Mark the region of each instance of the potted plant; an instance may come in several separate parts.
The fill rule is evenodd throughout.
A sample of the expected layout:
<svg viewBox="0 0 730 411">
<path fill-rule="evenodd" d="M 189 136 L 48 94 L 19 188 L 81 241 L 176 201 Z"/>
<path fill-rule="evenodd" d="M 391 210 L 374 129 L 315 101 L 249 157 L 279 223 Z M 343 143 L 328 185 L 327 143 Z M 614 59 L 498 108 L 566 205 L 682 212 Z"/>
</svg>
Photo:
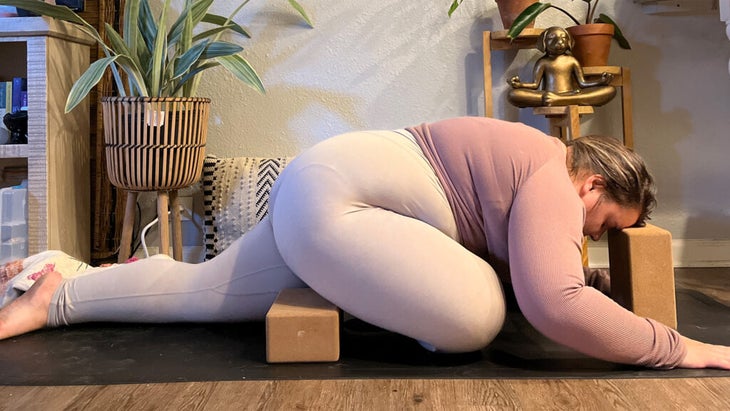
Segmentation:
<svg viewBox="0 0 730 411">
<path fill-rule="evenodd" d="M 264 87 L 257 73 L 241 55 L 242 46 L 220 39 L 223 33 L 231 32 L 250 37 L 244 28 L 234 22 L 233 18 L 251 0 L 243 0 L 228 18 L 207 12 L 215 0 L 185 0 L 181 13 L 173 20 L 170 15 L 170 0 L 165 0 L 159 15 L 154 15 L 147 0 L 126 0 L 123 12 L 124 27 L 121 34 L 108 24 L 105 28 L 109 41 L 105 42 L 97 30 L 68 7 L 52 5 L 39 0 L 0 0 L 0 5 L 14 6 L 36 14 L 74 23 L 99 43 L 106 56 L 90 64 L 88 69 L 72 86 L 66 104 L 66 113 L 82 102 L 108 69 L 112 74 L 120 97 L 102 97 L 108 173 L 113 184 L 124 189 L 142 191 L 173 190 L 187 186 L 198 180 L 202 169 L 210 99 L 195 96 L 201 73 L 211 68 L 223 67 L 244 83 L 263 93 Z M 287 0 L 311 27 L 312 23 L 297 0 Z M 210 28 L 200 27 L 203 23 L 210 24 Z"/>
<path fill-rule="evenodd" d="M 512 25 L 518 15 L 530 5 L 537 2 L 539 0 L 495 0 L 497 4 L 501 20 L 504 28 L 507 29 Z M 453 13 L 459 7 L 463 0 L 453 0 L 448 12 L 449 18 Z M 528 23 L 526 27 L 530 27 L 535 23 Z"/>
<path fill-rule="evenodd" d="M 577 25 L 566 28 L 576 42 L 572 51 L 574 55 L 583 66 L 606 66 L 611 41 L 613 37 L 623 49 L 631 49 L 630 45 L 613 19 L 602 13 L 595 17 L 596 10 L 599 0 L 582 0 L 587 4 L 585 19 L 581 22 L 566 10 L 551 3 L 538 2 L 527 7 L 515 20 L 508 31 L 507 36 L 511 38 L 515 38 L 542 13 L 549 9 L 554 9 L 563 13 L 571 19 Z M 591 42 L 590 45 L 584 41 Z"/>
</svg>

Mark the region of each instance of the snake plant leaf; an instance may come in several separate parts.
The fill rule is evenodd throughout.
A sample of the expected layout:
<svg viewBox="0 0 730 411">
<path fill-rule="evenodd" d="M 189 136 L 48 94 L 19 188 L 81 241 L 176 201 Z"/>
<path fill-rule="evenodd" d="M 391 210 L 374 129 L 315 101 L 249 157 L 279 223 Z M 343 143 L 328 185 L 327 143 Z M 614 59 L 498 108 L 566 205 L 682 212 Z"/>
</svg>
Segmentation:
<svg viewBox="0 0 730 411">
<path fill-rule="evenodd" d="M 202 65 L 196 66 L 182 76 L 179 80 L 176 86 L 173 90 L 171 95 L 175 95 L 179 92 L 182 87 L 190 84 L 192 79 L 199 73 L 207 69 L 219 66 L 221 65 L 216 61 L 209 61 Z M 192 91 L 191 93 L 184 95 L 192 95 Z"/>
<path fill-rule="evenodd" d="M 130 60 L 139 65 L 140 60 L 148 61 L 148 57 L 147 46 L 141 34 L 139 21 L 142 5 L 149 3 L 145 0 L 129 0 L 124 3 L 124 15 L 123 24 L 124 42 L 126 43 L 128 51 L 124 53 L 117 53 L 128 56 Z M 135 87 L 139 90 L 139 84 L 136 84 L 133 78 L 129 77 L 127 78 L 130 94 Z"/>
<path fill-rule="evenodd" d="M 202 21 L 203 21 L 214 0 L 194 0 L 194 4 L 192 6 L 191 10 L 191 14 L 193 21 L 194 25 L 196 25 Z"/>
<path fill-rule="evenodd" d="M 147 67 L 149 62 L 149 53 L 136 56 L 128 49 L 126 44 L 119 33 L 110 25 L 105 22 L 105 29 L 109 42 L 110 47 L 109 48 L 112 53 L 116 55 L 123 55 L 128 57 L 137 72 L 141 72 L 142 67 Z M 135 85 L 132 79 L 127 78 L 130 90 Z M 116 66 L 110 66 L 113 72 L 117 71 Z M 111 52 L 107 55 L 111 56 Z"/>
<path fill-rule="evenodd" d="M 544 11 L 553 6 L 549 3 L 536 2 L 529 6 L 518 15 L 509 29 L 507 35 L 508 38 L 513 39 L 516 37 L 532 22 Z"/>
<path fill-rule="evenodd" d="M 170 0 L 166 0 L 164 4 L 159 18 L 152 57 L 151 71 L 149 73 L 149 81 L 146 83 L 149 84 L 150 97 L 155 97 L 159 96 L 162 82 L 161 77 L 165 71 L 165 63 L 167 48 L 167 37 L 166 22 L 167 14 L 170 4 Z"/>
<path fill-rule="evenodd" d="M 108 23 L 104 23 L 105 27 L 105 31 L 109 39 L 110 48 L 118 54 L 129 54 L 130 51 L 126 43 L 120 34 Z"/>
<path fill-rule="evenodd" d="M 193 28 L 203 19 L 214 0 L 196 0 L 189 9 L 187 8 L 183 10 L 178 18 L 170 27 L 169 33 L 167 41 L 171 46 L 179 41 L 185 30 L 186 25 L 192 24 Z M 187 18 L 190 18 L 190 22 L 186 23 Z"/>
<path fill-rule="evenodd" d="M 106 65 L 116 72 L 119 65 L 127 75 L 130 85 L 129 89 L 130 95 L 135 95 L 145 96 L 149 95 L 147 89 L 144 78 L 129 56 L 120 54 L 104 58 L 107 59 L 113 59 L 112 64 Z M 83 83 L 82 76 L 74 85 L 81 83 Z M 121 89 L 120 91 L 121 95 L 126 95 L 125 90 Z M 87 71 L 87 72 L 91 70 L 91 66 Z M 93 87 L 96 83 L 95 83 L 90 85 Z M 97 82 L 100 80 L 96 79 L 95 81 Z M 69 95 L 73 93 L 71 91 Z"/>
<path fill-rule="evenodd" d="M 236 54 L 244 50 L 239 45 L 223 41 L 217 41 L 212 43 L 205 49 L 203 53 L 202 58 L 206 59 L 210 59 L 223 56 Z"/>
<path fill-rule="evenodd" d="M 308 25 L 312 28 L 314 27 L 312 22 L 311 20 L 302 6 L 295 0 L 289 0 L 290 5 L 296 10 Z"/>
<path fill-rule="evenodd" d="M 200 81 L 200 72 L 221 65 L 246 84 L 263 93 L 264 87 L 258 75 L 248 62 L 238 54 L 244 49 L 236 44 L 218 40 L 224 31 L 230 30 L 248 38 L 250 33 L 232 20 L 250 0 L 242 0 L 228 18 L 207 12 L 215 0 L 183 0 L 184 10 L 168 25 L 167 18 L 171 11 L 171 0 L 162 0 L 161 14 L 153 13 L 147 0 L 126 0 L 122 13 L 123 29 L 117 30 L 108 25 L 104 25 L 109 37 L 103 39 L 94 27 L 86 22 L 81 16 L 64 6 L 58 6 L 37 0 L 0 0 L 0 4 L 22 8 L 43 16 L 74 23 L 98 42 L 105 56 L 91 65 L 74 86 L 73 94 L 69 96 L 67 109 L 71 109 L 79 104 L 103 75 L 107 68 L 111 71 L 120 95 L 163 96 L 172 90 L 185 96 L 193 96 Z M 290 4 L 309 25 L 313 23 L 298 0 L 288 0 Z M 213 24 L 213 28 L 193 33 L 201 22 Z M 122 79 L 120 71 L 127 73 L 127 85 Z"/>
<path fill-rule="evenodd" d="M 251 37 L 250 33 L 241 26 L 232 21 L 225 17 L 218 15 L 207 13 L 201 21 L 208 23 L 215 24 L 219 26 L 232 26 L 230 29 L 248 38 L 252 38 Z"/>
<path fill-rule="evenodd" d="M 130 55 L 136 55 L 137 49 L 139 43 L 140 31 L 138 22 L 140 15 L 140 0 L 126 0 L 124 7 L 124 17 L 123 27 L 124 39 L 128 48 L 133 53 Z"/>
<path fill-rule="evenodd" d="M 112 26 L 105 22 L 105 28 L 108 39 L 109 37 L 110 49 L 116 54 L 127 55 L 133 60 L 137 69 L 139 69 L 144 66 L 140 60 L 139 62 L 138 56 L 135 56 L 128 48 L 125 42 L 120 35 Z"/>
<path fill-rule="evenodd" d="M 85 99 L 90 90 L 99 82 L 106 70 L 119 56 L 112 56 L 101 58 L 94 62 L 89 67 L 74 84 L 71 89 L 68 96 L 65 108 L 65 112 L 68 113 Z"/>
<path fill-rule="evenodd" d="M 616 39 L 620 47 L 624 49 L 631 49 L 630 43 L 628 41 L 624 36 L 622 32 L 618 26 L 615 21 L 605 14 L 601 13 L 598 18 L 595 19 L 595 22 L 610 24 L 614 25 L 614 33 L 613 38 Z"/>
<path fill-rule="evenodd" d="M 154 17 L 147 1 L 142 1 L 140 9 L 139 22 L 138 27 L 139 25 L 140 34 L 150 54 L 154 47 L 154 39 L 156 38 L 157 28 Z"/>
<path fill-rule="evenodd" d="M 138 70 L 133 67 L 133 63 L 128 56 L 119 54 L 109 57 L 103 57 L 90 64 L 89 67 L 74 84 L 68 94 L 65 110 L 67 114 L 84 100 L 91 90 L 101 79 L 106 69 L 115 64 L 118 60 L 122 60 L 125 64 L 121 65 L 132 83 L 137 89 L 140 95 L 147 95 L 143 79 Z"/>
<path fill-rule="evenodd" d="M 448 11 L 448 16 L 451 17 L 452 15 L 460 5 L 463 1 L 464 0 L 453 0 Z"/>
<path fill-rule="evenodd" d="M 224 67 L 242 81 L 254 89 L 263 94 L 265 90 L 260 78 L 253 68 L 244 58 L 237 54 L 234 55 L 218 57 L 215 59 Z"/>
<path fill-rule="evenodd" d="M 230 24 L 229 25 L 221 26 L 210 29 L 199 33 L 195 35 L 192 39 L 193 43 L 207 38 L 216 36 L 219 33 L 225 32 L 225 31 L 230 29 L 234 26 Z"/>
<path fill-rule="evenodd" d="M 140 4 L 138 25 L 139 33 L 138 41 L 141 41 L 137 48 L 137 57 L 141 65 L 140 67 L 145 78 L 149 78 L 152 64 L 152 58 L 154 51 L 154 46 L 158 28 L 157 29 L 156 18 L 153 14 L 148 1 L 142 1 Z"/>
<path fill-rule="evenodd" d="M 182 32 L 180 40 L 177 46 L 179 51 L 183 51 L 188 50 L 193 46 L 193 31 L 194 25 L 192 16 L 190 12 L 188 12 L 192 6 L 191 0 L 186 0 L 185 18 Z"/>
<path fill-rule="evenodd" d="M 209 45 L 209 41 L 205 40 L 195 44 L 186 52 L 174 61 L 174 67 L 173 78 L 179 78 L 189 70 L 201 57 L 203 53 Z"/>
<path fill-rule="evenodd" d="M 112 67 L 120 66 L 126 74 L 131 84 L 130 90 L 130 95 L 149 96 L 146 80 L 139 69 L 135 66 L 133 61 L 129 56 L 123 55 L 115 55 L 117 59 Z"/>
</svg>

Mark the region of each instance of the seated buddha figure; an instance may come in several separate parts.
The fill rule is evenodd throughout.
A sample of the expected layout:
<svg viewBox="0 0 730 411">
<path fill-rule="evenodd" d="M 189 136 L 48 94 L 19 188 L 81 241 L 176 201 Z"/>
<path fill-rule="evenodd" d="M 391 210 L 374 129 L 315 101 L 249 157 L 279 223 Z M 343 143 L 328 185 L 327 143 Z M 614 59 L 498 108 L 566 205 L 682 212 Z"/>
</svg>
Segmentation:
<svg viewBox="0 0 730 411">
<path fill-rule="evenodd" d="M 508 80 L 508 84 L 512 87 L 507 96 L 509 102 L 518 107 L 557 106 L 580 105 L 600 106 L 611 100 L 616 95 L 616 89 L 609 85 L 613 78 L 612 74 L 604 72 L 595 80 L 590 81 L 585 79 L 582 68 L 577 60 L 570 52 L 573 45 L 573 39 L 564 28 L 555 26 L 545 29 L 537 39 L 537 48 L 546 54 L 539 58 L 535 64 L 533 71 L 534 83 L 523 83 L 517 75 Z"/>
</svg>

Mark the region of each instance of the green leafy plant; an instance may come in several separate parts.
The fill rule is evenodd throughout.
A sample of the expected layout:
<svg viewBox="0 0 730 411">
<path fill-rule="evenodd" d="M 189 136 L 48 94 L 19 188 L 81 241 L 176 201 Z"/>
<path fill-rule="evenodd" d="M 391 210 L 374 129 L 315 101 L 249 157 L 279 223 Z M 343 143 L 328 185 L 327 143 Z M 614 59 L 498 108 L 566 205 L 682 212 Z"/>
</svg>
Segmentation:
<svg viewBox="0 0 730 411">
<path fill-rule="evenodd" d="M 551 3 L 546 3 L 538 2 L 531 5 L 524 10 L 516 19 L 508 31 L 507 36 L 511 38 L 517 37 L 527 25 L 535 20 L 540 14 L 549 9 L 555 9 L 565 14 L 578 25 L 582 24 L 601 23 L 610 24 L 614 26 L 614 39 L 616 39 L 620 47 L 627 49 L 631 48 L 629 43 L 614 20 L 608 16 L 602 13 L 595 17 L 596 8 L 600 0 L 582 0 L 586 5 L 587 8 L 585 18 L 582 22 L 577 19 L 566 10 Z"/>
<path fill-rule="evenodd" d="M 542 13 L 550 8 L 555 9 L 563 13 L 571 19 L 577 25 L 595 23 L 604 23 L 614 25 L 614 33 L 613 37 L 617 40 L 619 46 L 625 49 L 630 49 L 631 46 L 614 20 L 608 16 L 602 13 L 595 17 L 596 8 L 600 0 L 581 0 L 587 4 L 587 8 L 585 18 L 582 22 L 571 14 L 566 10 L 551 3 L 537 2 L 529 6 L 517 17 L 512 25 L 509 29 L 507 35 L 510 38 L 515 38 L 532 22 Z M 449 9 L 449 17 L 459 6 L 463 0 L 453 0 Z"/>
<path fill-rule="evenodd" d="M 121 34 L 107 23 L 105 28 L 109 43 L 104 41 L 96 29 L 76 13 L 64 6 L 58 6 L 35 0 L 0 0 L 0 4 L 24 9 L 36 14 L 74 23 L 96 41 L 105 53 L 105 57 L 93 62 L 71 88 L 66 104 L 66 112 L 70 111 L 81 102 L 101 79 L 106 70 L 110 69 L 120 95 L 156 97 L 190 97 L 195 95 L 201 72 L 211 68 L 221 66 L 247 85 L 262 93 L 266 90 L 254 68 L 239 54 L 243 49 L 240 45 L 221 40 L 222 34 L 229 31 L 250 38 L 249 32 L 232 20 L 250 0 L 245 0 L 227 18 L 207 12 L 215 0 L 185 0 L 183 9 L 174 21 L 170 16 L 170 0 L 165 0 L 159 15 L 154 15 L 147 0 L 126 0 L 123 17 L 124 26 Z M 296 0 L 287 0 L 311 28 L 312 23 L 302 7 Z M 207 23 L 209 28 L 195 30 L 203 23 Z M 122 78 L 120 71 L 126 73 L 126 83 Z"/>
<path fill-rule="evenodd" d="M 448 16 L 451 17 L 452 15 L 461 4 L 464 1 L 462 0 L 453 0 L 453 1 L 450 6 L 448 12 Z"/>
</svg>

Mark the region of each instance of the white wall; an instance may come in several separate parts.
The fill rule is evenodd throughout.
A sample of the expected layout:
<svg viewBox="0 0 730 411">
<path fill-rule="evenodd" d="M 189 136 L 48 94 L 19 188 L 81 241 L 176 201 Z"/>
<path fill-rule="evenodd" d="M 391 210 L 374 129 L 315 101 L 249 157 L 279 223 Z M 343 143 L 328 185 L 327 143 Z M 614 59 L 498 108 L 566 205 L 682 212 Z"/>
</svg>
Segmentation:
<svg viewBox="0 0 730 411">
<path fill-rule="evenodd" d="M 260 96 L 221 70 L 203 80 L 200 94 L 213 98 L 213 114 L 210 126 L 208 152 L 221 156 L 243 156 L 292 155 L 332 135 L 354 129 L 396 128 L 459 115 L 484 115 L 481 52 L 481 31 L 502 29 L 494 0 L 466 0 L 450 20 L 446 13 L 451 0 L 408 0 L 334 1 L 300 0 L 316 24 L 314 30 L 304 26 L 285 0 L 253 0 L 235 21 L 250 29 L 254 39 L 243 41 L 245 57 L 257 68 L 269 92 Z M 635 148 L 646 158 L 657 179 L 660 205 L 653 217 L 654 223 L 670 230 L 677 239 L 730 241 L 730 135 L 728 128 L 730 113 L 730 77 L 727 64 L 730 53 L 730 43 L 717 13 L 679 17 L 646 15 L 638 4 L 624 0 L 602 0 L 599 10 L 616 18 L 634 48 L 628 51 L 613 47 L 609 64 L 631 67 L 633 80 Z M 496 117 L 523 121 L 545 130 L 545 121 L 503 103 L 504 87 L 498 73 L 528 75 L 536 55 L 525 52 L 494 52 Z M 612 102 L 586 122 L 585 131 L 620 135 L 620 113 L 617 102 Z M 537 26 L 571 25 L 552 10 L 539 18 Z M 234 7 L 234 2 L 220 2 L 212 10 L 226 16 Z M 581 10 L 585 3 L 562 1 L 569 10 Z"/>
</svg>

